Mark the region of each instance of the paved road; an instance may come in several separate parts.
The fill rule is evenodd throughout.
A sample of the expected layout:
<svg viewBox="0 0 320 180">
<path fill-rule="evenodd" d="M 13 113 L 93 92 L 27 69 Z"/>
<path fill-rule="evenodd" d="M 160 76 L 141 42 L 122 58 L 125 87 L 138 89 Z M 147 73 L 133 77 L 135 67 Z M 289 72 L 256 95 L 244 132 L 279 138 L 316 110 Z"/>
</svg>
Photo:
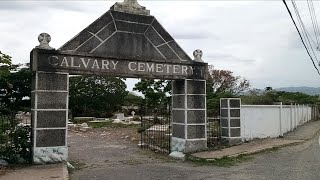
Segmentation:
<svg viewBox="0 0 320 180">
<path fill-rule="evenodd" d="M 113 180 L 165 180 L 169 179 L 176 180 L 202 180 L 241 179 L 245 180 L 250 179 L 255 180 L 259 179 L 312 180 L 320 180 L 320 155 L 319 136 L 316 137 L 302 144 L 296 146 L 286 147 L 276 151 L 254 155 L 252 160 L 240 164 L 229 168 L 210 166 L 200 166 L 190 163 L 174 161 L 164 158 L 154 158 L 152 154 L 147 153 L 138 149 L 131 143 L 125 142 L 120 146 L 118 140 L 108 140 L 107 145 L 101 145 L 101 139 L 95 139 L 88 141 L 84 141 L 83 137 L 70 133 L 69 142 L 71 142 L 70 155 L 73 160 L 82 157 L 81 161 L 87 161 L 86 167 L 71 174 L 71 179 L 75 179 L 86 180 L 90 179 Z M 90 144 L 101 149 L 95 154 L 93 149 L 89 149 Z M 101 148 L 106 148 L 105 154 Z M 77 151 L 74 147 L 77 149 L 84 149 Z"/>
</svg>

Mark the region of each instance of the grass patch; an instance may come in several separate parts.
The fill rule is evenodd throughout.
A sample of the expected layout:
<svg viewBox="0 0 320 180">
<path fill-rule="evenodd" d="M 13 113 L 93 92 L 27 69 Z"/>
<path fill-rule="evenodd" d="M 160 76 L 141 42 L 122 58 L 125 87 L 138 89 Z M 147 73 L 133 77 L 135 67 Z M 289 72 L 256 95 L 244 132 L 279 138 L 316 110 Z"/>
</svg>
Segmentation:
<svg viewBox="0 0 320 180">
<path fill-rule="evenodd" d="M 200 166 L 214 166 L 225 167 L 229 167 L 234 166 L 240 163 L 248 161 L 252 159 L 253 159 L 253 157 L 246 155 L 242 155 L 235 157 L 224 157 L 220 159 L 203 159 L 199 158 L 189 155 L 186 156 L 186 161 L 187 161 Z"/>
<path fill-rule="evenodd" d="M 274 152 L 280 150 L 281 147 L 274 147 L 260 151 L 256 153 L 253 154 L 264 153 L 269 153 Z"/>
<path fill-rule="evenodd" d="M 70 173 L 71 173 L 77 170 L 80 170 L 86 167 L 86 164 L 79 161 L 69 161 L 69 163 L 75 168 L 73 169 L 74 168 L 70 168 L 68 167 L 69 174 Z"/>
<path fill-rule="evenodd" d="M 97 119 L 94 117 L 74 117 L 72 121 L 74 124 L 78 124 L 87 123 L 90 121 L 93 121 Z"/>
</svg>

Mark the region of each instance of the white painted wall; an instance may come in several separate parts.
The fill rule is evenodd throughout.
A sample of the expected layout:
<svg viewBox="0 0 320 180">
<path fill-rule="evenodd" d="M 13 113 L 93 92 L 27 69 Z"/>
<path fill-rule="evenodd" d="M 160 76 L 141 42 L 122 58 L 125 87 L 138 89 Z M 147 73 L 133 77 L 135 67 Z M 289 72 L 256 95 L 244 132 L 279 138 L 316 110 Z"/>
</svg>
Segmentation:
<svg viewBox="0 0 320 180">
<path fill-rule="evenodd" d="M 241 105 L 241 136 L 243 140 L 250 140 L 254 138 L 266 138 L 270 137 L 272 138 L 281 136 L 285 133 L 291 131 L 298 126 L 310 121 L 314 117 L 311 117 L 312 107 L 305 105 Z"/>
</svg>

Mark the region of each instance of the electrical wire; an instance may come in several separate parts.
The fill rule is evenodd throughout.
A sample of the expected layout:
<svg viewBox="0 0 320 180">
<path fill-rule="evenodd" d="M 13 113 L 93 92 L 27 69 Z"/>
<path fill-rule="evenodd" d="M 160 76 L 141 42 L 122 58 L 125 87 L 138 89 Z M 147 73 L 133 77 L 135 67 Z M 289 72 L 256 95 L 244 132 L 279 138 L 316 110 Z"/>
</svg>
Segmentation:
<svg viewBox="0 0 320 180">
<path fill-rule="evenodd" d="M 283 0 L 284 5 L 285 5 L 288 12 L 295 26 L 296 30 L 297 30 L 301 40 L 311 60 L 313 64 L 313 65 L 317 71 L 320 76 L 320 74 L 319 69 L 317 68 L 311 55 L 304 41 L 303 40 L 302 36 L 297 26 L 295 21 L 289 8 L 285 0 Z"/>
<path fill-rule="evenodd" d="M 317 49 L 319 49 L 320 45 L 320 36 L 319 38 L 320 34 L 319 27 L 316 14 L 315 12 L 314 5 L 312 0 L 307 0 L 310 16 L 314 31 L 316 40 L 317 42 Z"/>
<path fill-rule="evenodd" d="M 313 28 L 313 29 L 315 36 L 317 44 L 318 46 L 319 44 L 319 40 L 317 34 L 317 30 L 316 23 L 314 17 L 314 16 L 311 5 L 310 0 L 307 0 L 308 7 L 310 15 Z"/>
<path fill-rule="evenodd" d="M 312 40 L 311 36 L 310 35 L 308 32 L 306 27 L 303 22 L 301 17 L 297 6 L 295 2 L 295 0 L 291 0 L 292 2 L 292 4 L 296 13 L 299 24 L 303 25 L 302 26 L 302 30 L 301 28 L 302 31 L 305 35 L 307 43 L 307 50 L 308 48 L 308 44 L 311 49 L 312 53 L 314 56 L 318 64 L 320 64 L 315 52 L 314 51 L 314 50 L 310 42 L 310 40 L 311 39 Z M 309 40 L 309 35 L 310 37 L 310 38 Z"/>
</svg>

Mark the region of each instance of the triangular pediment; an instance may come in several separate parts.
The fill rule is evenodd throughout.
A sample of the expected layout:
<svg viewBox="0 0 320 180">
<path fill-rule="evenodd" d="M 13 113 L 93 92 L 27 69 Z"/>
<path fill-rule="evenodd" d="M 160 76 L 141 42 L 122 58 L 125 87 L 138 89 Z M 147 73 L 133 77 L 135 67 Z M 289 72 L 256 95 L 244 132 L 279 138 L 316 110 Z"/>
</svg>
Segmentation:
<svg viewBox="0 0 320 180">
<path fill-rule="evenodd" d="M 59 50 L 68 52 L 89 54 L 95 56 L 123 59 L 142 60 L 165 61 L 176 62 L 191 61 L 191 59 L 183 50 L 166 30 L 161 25 L 154 16 L 140 15 L 110 10 L 109 10 L 77 35 L 61 47 Z"/>
</svg>

